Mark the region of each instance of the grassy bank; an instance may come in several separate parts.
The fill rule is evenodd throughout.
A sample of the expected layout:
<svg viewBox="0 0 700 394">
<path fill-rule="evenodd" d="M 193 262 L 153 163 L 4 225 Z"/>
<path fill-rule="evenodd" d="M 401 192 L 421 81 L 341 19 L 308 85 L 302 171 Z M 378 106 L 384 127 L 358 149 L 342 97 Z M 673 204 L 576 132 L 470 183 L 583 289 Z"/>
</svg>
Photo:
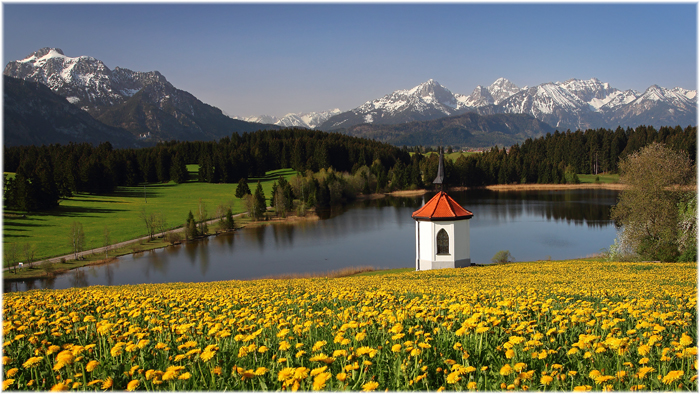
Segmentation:
<svg viewBox="0 0 700 394">
<path fill-rule="evenodd" d="M 234 196 L 237 184 L 213 184 L 190 181 L 179 185 L 172 182 L 149 184 L 136 187 L 120 187 L 113 193 L 106 195 L 95 195 L 80 193 L 61 201 L 59 208 L 47 212 L 29 213 L 10 211 L 4 211 L 3 230 L 3 244 L 6 249 L 10 243 L 16 243 L 21 251 L 24 244 L 30 244 L 36 247 L 35 260 L 72 253 L 67 234 L 72 222 L 76 221 L 82 223 L 85 234 L 85 250 L 104 246 L 104 227 L 109 229 L 111 245 L 147 235 L 146 227 L 140 216 L 141 209 L 145 209 L 147 213 L 161 213 L 165 219 L 169 228 L 181 227 L 185 221 L 190 210 L 196 212 L 200 197 L 205 204 L 209 217 L 213 217 L 218 205 L 230 205 L 234 214 L 245 212 L 242 201 Z M 268 172 L 265 177 L 260 178 L 266 197 L 270 198 L 273 182 L 281 175 L 288 179 L 295 174 L 294 170 L 284 169 Z M 254 192 L 258 178 L 250 178 L 249 186 Z M 197 165 L 190 165 L 188 168 L 195 177 Z M 25 261 L 22 255 L 18 261 Z"/>
<path fill-rule="evenodd" d="M 577 175 L 581 183 L 607 183 L 605 184 L 614 183 L 618 183 L 619 179 L 619 174 L 600 174 L 596 175 L 590 174 L 579 174 Z M 596 177 L 598 179 L 596 182 Z"/>
</svg>

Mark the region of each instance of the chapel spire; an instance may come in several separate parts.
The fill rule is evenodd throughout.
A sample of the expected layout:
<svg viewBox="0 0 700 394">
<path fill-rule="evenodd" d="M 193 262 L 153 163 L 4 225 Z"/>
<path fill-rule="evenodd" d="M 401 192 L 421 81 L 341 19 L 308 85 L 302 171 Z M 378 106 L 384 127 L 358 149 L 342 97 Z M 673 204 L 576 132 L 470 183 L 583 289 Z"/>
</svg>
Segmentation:
<svg viewBox="0 0 700 394">
<path fill-rule="evenodd" d="M 440 190 L 444 192 L 444 177 L 445 179 L 444 173 L 443 152 L 443 148 L 439 147 L 440 154 L 439 155 L 439 163 L 437 175 L 433 183 L 434 184 L 440 185 Z"/>
</svg>

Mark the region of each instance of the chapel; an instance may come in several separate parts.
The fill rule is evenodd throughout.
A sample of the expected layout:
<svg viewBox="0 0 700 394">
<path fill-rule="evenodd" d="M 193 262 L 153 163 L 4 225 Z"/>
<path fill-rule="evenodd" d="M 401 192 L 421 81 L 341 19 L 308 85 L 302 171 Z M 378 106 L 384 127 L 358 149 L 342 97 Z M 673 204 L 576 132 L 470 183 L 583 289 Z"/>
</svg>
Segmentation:
<svg viewBox="0 0 700 394">
<path fill-rule="evenodd" d="M 412 217 L 416 222 L 416 271 L 446 268 L 457 268 L 471 265 L 470 252 L 470 232 L 469 219 L 473 218 L 473 213 L 465 209 L 445 192 L 445 181 L 443 157 L 443 152 L 440 150 L 437 178 L 432 182 L 440 187 L 439 192 L 419 209 L 412 213 Z"/>
</svg>

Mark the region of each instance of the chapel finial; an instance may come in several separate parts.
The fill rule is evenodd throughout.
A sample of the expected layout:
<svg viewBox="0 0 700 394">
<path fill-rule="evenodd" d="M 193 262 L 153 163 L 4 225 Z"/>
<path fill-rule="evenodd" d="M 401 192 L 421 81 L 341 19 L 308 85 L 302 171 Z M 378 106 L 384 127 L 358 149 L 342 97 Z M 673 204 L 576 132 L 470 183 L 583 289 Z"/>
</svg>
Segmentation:
<svg viewBox="0 0 700 394">
<path fill-rule="evenodd" d="M 440 186 L 440 190 L 444 192 L 444 172 L 443 155 L 443 151 L 442 147 L 439 147 L 439 163 L 437 175 L 434 181 L 433 180 L 433 184 L 439 184 Z"/>
</svg>

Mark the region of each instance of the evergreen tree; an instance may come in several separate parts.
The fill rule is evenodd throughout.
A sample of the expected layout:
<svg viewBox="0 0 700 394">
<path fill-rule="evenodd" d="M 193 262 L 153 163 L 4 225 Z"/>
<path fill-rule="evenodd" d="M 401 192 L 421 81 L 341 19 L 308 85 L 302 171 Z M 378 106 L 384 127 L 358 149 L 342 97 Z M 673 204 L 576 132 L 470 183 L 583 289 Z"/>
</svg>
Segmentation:
<svg viewBox="0 0 700 394">
<path fill-rule="evenodd" d="M 236 189 L 235 195 L 238 199 L 242 198 L 246 195 L 251 193 L 250 189 L 245 178 L 241 178 L 238 183 L 238 185 Z"/>
<path fill-rule="evenodd" d="M 258 181 L 256 189 L 254 196 L 254 217 L 258 219 L 262 218 L 264 216 L 264 212 L 267 210 L 265 194 L 264 193 L 260 181 Z"/>
</svg>

